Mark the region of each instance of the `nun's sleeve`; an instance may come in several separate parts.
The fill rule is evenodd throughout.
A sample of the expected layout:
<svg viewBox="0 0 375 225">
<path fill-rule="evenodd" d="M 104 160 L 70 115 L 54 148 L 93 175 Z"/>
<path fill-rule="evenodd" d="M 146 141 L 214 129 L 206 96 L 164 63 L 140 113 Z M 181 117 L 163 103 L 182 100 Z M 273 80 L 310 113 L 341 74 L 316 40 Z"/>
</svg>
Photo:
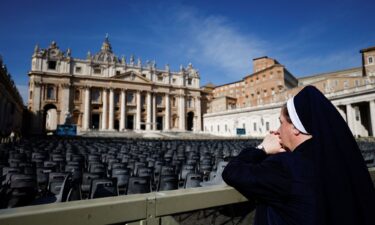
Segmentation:
<svg viewBox="0 0 375 225">
<path fill-rule="evenodd" d="M 239 155 L 231 160 L 224 169 L 222 176 L 225 182 L 236 189 L 250 200 L 251 199 L 266 201 L 282 201 L 288 197 L 291 187 L 291 176 L 283 164 L 279 157 L 267 156 L 264 151 L 253 148 L 243 150 Z"/>
</svg>

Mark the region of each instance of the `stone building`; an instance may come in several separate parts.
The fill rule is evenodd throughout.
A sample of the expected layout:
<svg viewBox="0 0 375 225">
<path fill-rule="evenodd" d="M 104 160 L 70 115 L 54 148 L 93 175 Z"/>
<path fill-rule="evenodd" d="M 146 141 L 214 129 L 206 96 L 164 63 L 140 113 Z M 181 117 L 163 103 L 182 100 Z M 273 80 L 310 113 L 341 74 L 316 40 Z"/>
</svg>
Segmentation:
<svg viewBox="0 0 375 225">
<path fill-rule="evenodd" d="M 375 47 L 361 49 L 362 59 L 363 65 L 360 67 L 308 76 L 297 79 L 275 60 L 265 57 L 254 59 L 253 64 L 254 69 L 253 73 L 244 77 L 241 81 L 212 88 L 211 94 L 213 98 L 209 104 L 207 114 L 205 114 L 203 119 L 205 132 L 217 135 L 228 136 L 235 136 L 237 128 L 244 128 L 246 131 L 246 135 L 259 137 L 263 136 L 271 130 L 277 129 L 279 125 L 278 119 L 281 106 L 291 97 L 297 93 L 306 85 L 314 85 L 323 92 L 337 108 L 340 113 L 348 124 L 355 136 L 375 136 Z"/>
<path fill-rule="evenodd" d="M 265 56 L 259 58 L 253 59 L 253 73 L 245 76 L 242 80 L 227 84 L 215 87 L 212 92 L 214 98 L 211 102 L 210 112 L 219 112 L 225 110 L 240 108 L 249 107 L 271 103 L 276 101 L 275 96 L 279 93 L 281 93 L 298 85 L 298 80 L 282 65 L 274 59 Z"/>
<path fill-rule="evenodd" d="M 8 137 L 11 132 L 15 132 L 19 134 L 22 132 L 22 121 L 24 109 L 23 102 L 22 98 L 16 87 L 11 75 L 7 70 L 7 68 L 3 61 L 1 54 L 0 57 L 0 138 Z"/>
<path fill-rule="evenodd" d="M 86 59 L 73 58 L 71 50 L 62 51 L 54 41 L 47 49 L 41 49 L 36 45 L 32 59 L 32 65 L 29 74 L 29 95 L 28 108 L 33 114 L 33 122 L 32 129 L 33 133 L 40 133 L 56 129 L 56 125 L 69 123 L 76 124 L 79 131 L 99 130 L 106 131 L 144 130 L 149 131 L 155 130 L 172 131 L 200 131 L 202 127 L 200 77 L 198 71 L 190 64 L 185 68 L 181 66 L 180 71 L 172 72 L 167 64 L 164 69 L 157 69 L 155 62 L 148 61 L 144 65 L 138 57 L 137 61 L 132 55 L 128 60 L 124 57 L 118 58 L 112 50 L 108 37 L 106 37 L 99 52 L 95 54 L 87 53 Z"/>
</svg>

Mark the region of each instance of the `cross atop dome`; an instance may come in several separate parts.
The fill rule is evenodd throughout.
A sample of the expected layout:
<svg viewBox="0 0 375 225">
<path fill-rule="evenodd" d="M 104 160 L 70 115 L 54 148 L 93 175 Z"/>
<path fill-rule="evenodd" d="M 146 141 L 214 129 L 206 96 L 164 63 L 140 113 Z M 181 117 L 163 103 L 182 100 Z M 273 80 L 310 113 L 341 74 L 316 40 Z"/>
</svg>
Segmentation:
<svg viewBox="0 0 375 225">
<path fill-rule="evenodd" d="M 101 51 L 105 52 L 109 52 L 112 53 L 112 49 L 111 45 L 109 41 L 109 36 L 107 32 L 105 38 L 105 39 L 102 45 L 101 50 Z"/>
</svg>

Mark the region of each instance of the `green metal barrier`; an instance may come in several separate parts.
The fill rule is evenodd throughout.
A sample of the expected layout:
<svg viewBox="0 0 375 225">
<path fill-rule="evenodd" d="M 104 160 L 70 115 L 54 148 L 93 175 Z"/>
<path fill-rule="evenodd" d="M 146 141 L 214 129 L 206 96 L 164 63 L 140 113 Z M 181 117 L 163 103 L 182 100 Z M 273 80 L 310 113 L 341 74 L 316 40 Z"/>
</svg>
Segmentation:
<svg viewBox="0 0 375 225">
<path fill-rule="evenodd" d="M 117 223 L 133 225 L 179 225 L 170 215 L 180 213 L 238 203 L 247 201 L 245 197 L 231 187 L 224 185 L 168 191 L 105 198 L 72 202 L 58 203 L 36 206 L 31 206 L 0 210 L 0 225 L 22 225 L 26 224 L 33 225 L 39 225 L 48 224 L 57 225 L 76 224 L 83 225 L 110 224 Z M 375 168 L 369 169 L 372 179 L 375 185 Z M 243 221 L 245 225 L 249 221 Z"/>
<path fill-rule="evenodd" d="M 9 209 L 0 210 L 0 224 L 5 225 L 22 225 L 27 224 L 34 225 L 51 224 L 55 225 L 64 224 L 78 224 L 82 225 L 89 224 L 103 224 L 122 223 L 136 221 L 130 224 L 161 224 L 161 221 L 169 221 L 167 223 L 172 224 L 172 218 L 163 218 L 161 217 L 176 213 L 207 208 L 246 201 L 246 198 L 229 186 L 214 186 L 207 187 L 158 192 L 143 194 L 87 200 L 83 200 L 74 202 L 56 203 L 46 205 L 22 207 Z"/>
</svg>

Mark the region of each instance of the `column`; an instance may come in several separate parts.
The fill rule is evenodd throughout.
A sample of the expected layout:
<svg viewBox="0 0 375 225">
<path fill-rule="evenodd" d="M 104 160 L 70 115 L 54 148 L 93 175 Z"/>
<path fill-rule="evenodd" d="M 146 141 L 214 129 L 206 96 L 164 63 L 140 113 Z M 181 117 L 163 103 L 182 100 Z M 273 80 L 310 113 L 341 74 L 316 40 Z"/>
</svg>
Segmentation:
<svg viewBox="0 0 375 225">
<path fill-rule="evenodd" d="M 156 112 L 157 108 L 156 99 L 156 93 L 153 93 L 152 98 L 152 120 L 153 124 L 152 129 L 155 130 L 157 129 Z"/>
<path fill-rule="evenodd" d="M 62 91 L 61 106 L 60 120 L 60 124 L 64 124 L 68 118 L 68 116 L 72 116 L 70 114 L 70 84 L 61 84 Z"/>
<path fill-rule="evenodd" d="M 185 110 L 186 112 L 185 105 L 185 95 L 180 95 L 179 98 L 179 128 L 182 131 L 186 131 L 185 120 Z"/>
<path fill-rule="evenodd" d="M 41 133 L 43 128 L 41 127 L 45 126 L 42 121 L 43 115 L 43 110 L 41 107 L 42 83 L 35 81 L 33 86 L 32 105 L 32 113 L 33 111 L 32 120 L 32 132 L 33 134 L 37 134 Z M 4 107 L 5 109 L 5 105 L 4 103 Z"/>
<path fill-rule="evenodd" d="M 90 94 L 90 87 L 85 87 L 85 94 L 84 107 L 83 124 L 83 130 L 89 130 L 90 126 Z"/>
<path fill-rule="evenodd" d="M 353 135 L 357 134 L 355 132 L 355 126 L 354 122 L 355 118 L 353 106 L 351 104 L 347 104 L 346 107 L 347 116 L 347 120 L 346 120 L 349 127 L 353 134 Z"/>
<path fill-rule="evenodd" d="M 373 100 L 369 102 L 370 113 L 371 127 L 372 132 L 372 136 L 375 137 L 375 100 Z"/>
<path fill-rule="evenodd" d="M 121 98 L 120 103 L 121 107 L 120 112 L 120 123 L 119 127 L 120 131 L 124 131 L 125 130 L 126 118 L 126 90 L 122 89 L 121 92 Z"/>
<path fill-rule="evenodd" d="M 108 110 L 107 93 L 107 89 L 103 89 L 102 100 L 102 125 L 101 129 L 104 130 L 108 129 L 107 128 L 107 122 Z"/>
<path fill-rule="evenodd" d="M 196 125 L 194 131 L 200 131 L 198 132 L 202 131 L 202 123 L 201 125 L 202 120 L 201 105 L 201 97 L 199 96 L 197 96 L 195 100 L 197 101 L 195 101 L 196 105 L 195 107 L 196 115 Z"/>
<path fill-rule="evenodd" d="M 141 121 L 141 92 L 138 90 L 136 93 L 136 103 L 137 101 L 136 108 L 136 122 L 135 126 L 136 130 L 140 130 L 141 128 L 141 123 L 140 125 Z"/>
<path fill-rule="evenodd" d="M 151 120 L 152 114 L 151 116 L 152 111 L 151 104 L 151 92 L 147 92 L 147 97 L 146 101 L 147 109 L 146 126 L 146 130 L 151 130 Z"/>
<path fill-rule="evenodd" d="M 164 130 L 166 131 L 170 130 L 170 118 L 171 120 L 170 115 L 170 97 L 169 93 L 166 93 L 165 96 L 165 107 L 166 105 L 165 112 L 165 125 Z"/>
<path fill-rule="evenodd" d="M 114 89 L 112 88 L 110 89 L 109 98 L 109 124 L 108 122 L 109 126 L 108 129 L 110 130 L 114 130 Z"/>
</svg>

